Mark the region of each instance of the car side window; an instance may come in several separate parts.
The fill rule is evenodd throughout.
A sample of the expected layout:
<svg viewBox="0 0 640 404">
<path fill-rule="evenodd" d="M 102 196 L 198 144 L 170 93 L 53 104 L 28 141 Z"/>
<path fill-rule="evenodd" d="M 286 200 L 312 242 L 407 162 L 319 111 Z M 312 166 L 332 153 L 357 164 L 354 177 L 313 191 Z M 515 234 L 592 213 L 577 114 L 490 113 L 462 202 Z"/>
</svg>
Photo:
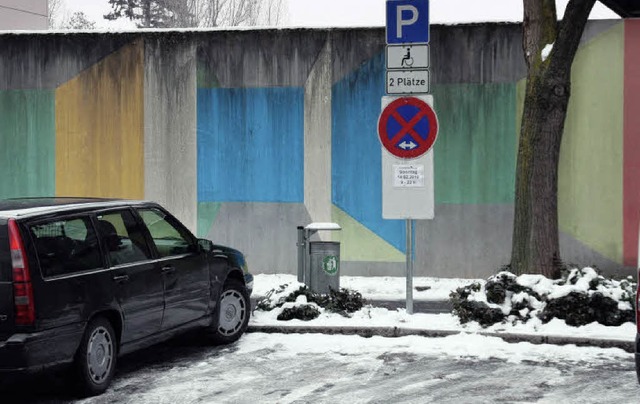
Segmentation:
<svg viewBox="0 0 640 404">
<path fill-rule="evenodd" d="M 97 236 L 89 216 L 60 219 L 34 224 L 28 227 L 36 250 L 43 277 L 62 275 L 96 269 L 103 267 Z"/>
<path fill-rule="evenodd" d="M 186 254 L 194 251 L 194 247 L 185 229 L 169 220 L 170 218 L 165 215 L 162 211 L 152 208 L 147 209 L 139 209 L 138 211 L 143 221 L 147 227 L 160 257 L 165 257 Z"/>
<path fill-rule="evenodd" d="M 131 211 L 126 210 L 98 214 L 97 218 L 98 230 L 109 258 L 112 265 L 118 265 L 132 263 L 147 260 L 152 258 L 149 247 L 146 242 L 143 234 Z"/>
</svg>

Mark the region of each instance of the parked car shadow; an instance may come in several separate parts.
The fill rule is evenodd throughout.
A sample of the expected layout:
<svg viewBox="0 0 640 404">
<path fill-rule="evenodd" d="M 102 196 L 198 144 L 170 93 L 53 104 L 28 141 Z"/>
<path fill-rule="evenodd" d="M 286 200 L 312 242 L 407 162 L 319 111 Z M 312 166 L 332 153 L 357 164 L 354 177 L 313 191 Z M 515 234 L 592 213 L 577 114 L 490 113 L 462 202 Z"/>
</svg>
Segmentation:
<svg viewBox="0 0 640 404">
<path fill-rule="evenodd" d="M 151 370 L 157 372 L 187 365 L 205 356 L 214 357 L 234 352 L 237 348 L 232 344 L 225 346 L 215 346 L 200 332 L 191 332 L 154 346 L 124 356 L 119 359 L 114 382 L 129 377 L 138 372 Z M 82 398 L 77 395 L 70 368 L 61 368 L 30 375 L 2 375 L 0 382 L 0 395 L 2 404 L 37 403 L 71 403 Z"/>
</svg>

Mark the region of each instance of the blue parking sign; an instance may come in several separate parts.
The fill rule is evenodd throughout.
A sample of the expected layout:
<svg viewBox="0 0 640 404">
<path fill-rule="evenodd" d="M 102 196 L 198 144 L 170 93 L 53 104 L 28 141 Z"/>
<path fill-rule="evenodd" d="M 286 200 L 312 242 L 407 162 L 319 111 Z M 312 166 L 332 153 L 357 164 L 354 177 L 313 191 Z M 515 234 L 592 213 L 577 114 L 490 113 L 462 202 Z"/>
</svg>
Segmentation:
<svg viewBox="0 0 640 404">
<path fill-rule="evenodd" d="M 386 5 L 386 31 L 388 44 L 417 43 L 429 43 L 429 0 L 387 0 Z"/>
</svg>

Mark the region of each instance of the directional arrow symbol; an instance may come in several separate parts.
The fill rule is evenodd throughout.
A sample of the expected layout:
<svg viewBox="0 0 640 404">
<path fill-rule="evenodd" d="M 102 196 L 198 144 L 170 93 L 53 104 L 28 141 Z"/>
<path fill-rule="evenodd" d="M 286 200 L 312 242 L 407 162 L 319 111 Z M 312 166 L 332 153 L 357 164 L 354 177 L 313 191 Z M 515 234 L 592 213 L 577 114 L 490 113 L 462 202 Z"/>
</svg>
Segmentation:
<svg viewBox="0 0 640 404">
<path fill-rule="evenodd" d="M 411 141 L 407 142 L 408 141 L 404 141 L 398 146 L 404 150 L 411 150 L 417 147 L 418 145 Z"/>
</svg>

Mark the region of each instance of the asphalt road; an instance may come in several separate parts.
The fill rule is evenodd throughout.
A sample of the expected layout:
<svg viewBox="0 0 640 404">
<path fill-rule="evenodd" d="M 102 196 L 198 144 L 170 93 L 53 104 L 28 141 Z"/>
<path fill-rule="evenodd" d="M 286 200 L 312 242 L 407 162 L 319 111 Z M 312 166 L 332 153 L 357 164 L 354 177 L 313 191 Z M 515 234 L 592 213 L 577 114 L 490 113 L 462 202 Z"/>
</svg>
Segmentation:
<svg viewBox="0 0 640 404">
<path fill-rule="evenodd" d="M 445 353 L 435 356 L 417 355 L 408 347 L 392 352 L 340 349 L 324 353 L 286 348 L 304 343 L 305 335 L 284 335 L 248 334 L 244 344 L 252 343 L 256 348 L 248 351 L 245 346 L 212 347 L 198 337 L 185 337 L 122 358 L 113 385 L 103 396 L 77 401 L 69 391 L 69 384 L 63 375 L 48 375 L 5 384 L 0 390 L 0 402 L 54 403 L 67 402 L 102 403 L 356 403 L 632 403 L 640 403 L 640 394 L 631 354 L 609 360 L 605 349 L 599 361 L 567 361 L 541 360 L 513 361 L 506 359 L 449 356 Z M 351 340 L 334 340 L 347 344 L 366 346 L 368 339 L 354 336 L 340 336 Z"/>
</svg>

